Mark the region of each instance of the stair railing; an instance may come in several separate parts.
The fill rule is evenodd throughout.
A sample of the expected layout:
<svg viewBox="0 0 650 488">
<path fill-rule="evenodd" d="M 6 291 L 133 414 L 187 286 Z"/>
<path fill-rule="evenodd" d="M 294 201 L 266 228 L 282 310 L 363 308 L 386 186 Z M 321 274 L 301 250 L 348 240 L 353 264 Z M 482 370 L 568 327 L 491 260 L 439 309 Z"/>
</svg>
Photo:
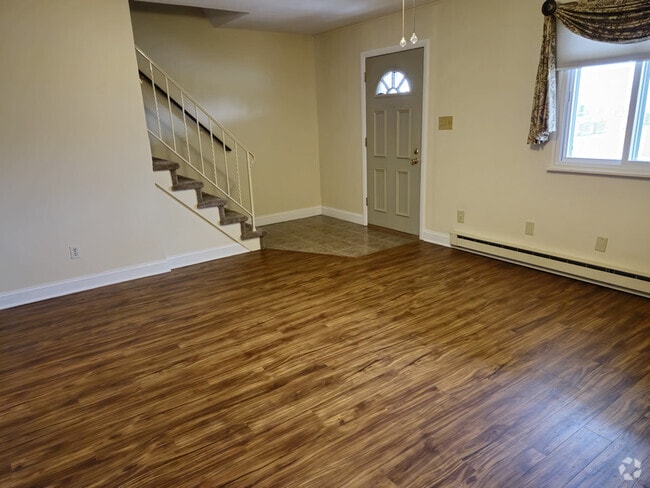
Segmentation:
<svg viewBox="0 0 650 488">
<path fill-rule="evenodd" d="M 249 151 L 221 124 L 217 121 L 175 81 L 140 49 L 136 46 L 136 54 L 141 81 L 151 86 L 152 107 L 147 107 L 146 102 L 148 132 L 156 140 L 199 175 L 204 182 L 208 182 L 221 196 L 226 198 L 247 216 L 252 229 L 256 230 L 252 177 L 252 166 L 254 162 L 254 155 Z M 245 155 L 245 162 L 241 161 L 240 155 Z"/>
</svg>

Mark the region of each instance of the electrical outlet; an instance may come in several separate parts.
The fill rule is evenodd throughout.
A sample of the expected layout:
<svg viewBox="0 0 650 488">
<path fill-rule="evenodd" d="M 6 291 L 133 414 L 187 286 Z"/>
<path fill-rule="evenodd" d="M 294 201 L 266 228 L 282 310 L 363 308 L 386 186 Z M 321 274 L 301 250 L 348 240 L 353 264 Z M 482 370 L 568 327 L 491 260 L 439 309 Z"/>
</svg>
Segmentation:
<svg viewBox="0 0 650 488">
<path fill-rule="evenodd" d="M 534 222 L 530 221 L 526 221 L 525 228 L 525 234 L 531 236 L 535 235 L 534 234 L 534 229 L 535 225 Z"/>
<path fill-rule="evenodd" d="M 465 212 L 462 210 L 457 210 L 457 223 L 464 223 L 465 221 Z"/>
<path fill-rule="evenodd" d="M 80 251 L 78 247 L 74 246 L 69 246 L 70 258 L 71 259 L 79 259 L 80 257 Z"/>
<path fill-rule="evenodd" d="M 605 252 L 607 247 L 608 241 L 608 239 L 603 237 L 597 237 L 595 248 L 595 250 L 601 252 Z"/>
</svg>

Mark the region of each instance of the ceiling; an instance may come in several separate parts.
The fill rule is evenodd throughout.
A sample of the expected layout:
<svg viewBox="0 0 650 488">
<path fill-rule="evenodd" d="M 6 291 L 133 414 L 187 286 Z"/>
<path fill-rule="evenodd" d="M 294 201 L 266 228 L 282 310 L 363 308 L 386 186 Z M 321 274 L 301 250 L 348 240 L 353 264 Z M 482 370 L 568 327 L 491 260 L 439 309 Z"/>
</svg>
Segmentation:
<svg viewBox="0 0 650 488">
<path fill-rule="evenodd" d="M 152 4 L 149 8 L 165 9 L 172 5 L 188 7 L 201 11 L 216 27 L 222 27 L 297 33 L 314 35 L 343 26 L 401 11 L 401 0 L 140 0 L 136 3 L 160 4 L 155 8 Z M 432 0 L 405 0 L 408 17 L 414 1 L 419 5 L 430 3 Z"/>
</svg>

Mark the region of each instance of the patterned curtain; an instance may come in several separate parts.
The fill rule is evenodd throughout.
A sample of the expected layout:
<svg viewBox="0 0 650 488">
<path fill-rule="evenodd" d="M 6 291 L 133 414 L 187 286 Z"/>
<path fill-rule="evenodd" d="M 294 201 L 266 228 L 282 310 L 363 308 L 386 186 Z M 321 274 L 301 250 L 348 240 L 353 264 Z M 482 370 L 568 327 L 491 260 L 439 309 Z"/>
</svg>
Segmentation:
<svg viewBox="0 0 650 488">
<path fill-rule="evenodd" d="M 548 142 L 550 134 L 556 130 L 556 23 L 559 19 L 569 30 L 583 37 L 597 41 L 615 43 L 625 43 L 638 42 L 650 39 L 650 0 L 584 0 L 577 2 L 558 4 L 553 0 L 547 0 L 541 9 L 545 16 L 544 30 L 540 60 L 537 74 L 528 144 L 541 146 Z"/>
</svg>

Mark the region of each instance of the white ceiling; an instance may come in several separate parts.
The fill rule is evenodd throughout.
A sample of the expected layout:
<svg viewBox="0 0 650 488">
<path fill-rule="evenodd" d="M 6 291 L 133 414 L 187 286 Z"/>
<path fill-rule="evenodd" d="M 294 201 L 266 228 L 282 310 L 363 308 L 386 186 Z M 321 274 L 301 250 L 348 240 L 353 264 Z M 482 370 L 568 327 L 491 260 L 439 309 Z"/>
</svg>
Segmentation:
<svg viewBox="0 0 650 488">
<path fill-rule="evenodd" d="M 308 34 L 317 34 L 343 26 L 401 11 L 401 0 L 139 0 L 144 2 L 210 9 L 204 13 L 215 26 L 259 30 Z M 414 0 L 405 0 L 408 19 Z M 417 5 L 429 3 L 433 0 L 415 0 Z"/>
</svg>

